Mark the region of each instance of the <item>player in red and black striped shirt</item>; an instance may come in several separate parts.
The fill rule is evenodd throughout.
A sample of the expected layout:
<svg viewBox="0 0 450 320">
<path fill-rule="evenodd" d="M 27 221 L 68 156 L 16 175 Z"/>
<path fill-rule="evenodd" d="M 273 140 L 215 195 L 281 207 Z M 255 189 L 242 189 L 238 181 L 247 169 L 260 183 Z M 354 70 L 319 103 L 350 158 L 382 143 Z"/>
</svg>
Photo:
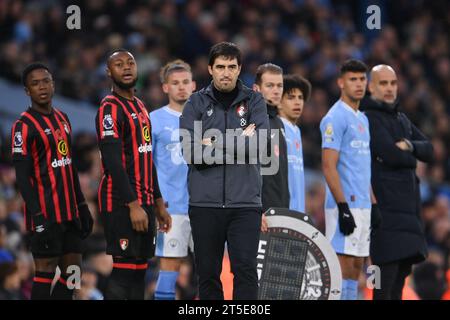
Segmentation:
<svg viewBox="0 0 450 320">
<path fill-rule="evenodd" d="M 72 164 L 71 135 L 72 131 L 70 122 L 66 114 L 52 106 L 54 87 L 52 76 L 45 65 L 35 62 L 24 69 L 22 77 L 26 94 L 31 98 L 31 107 L 26 110 L 14 124 L 12 130 L 12 157 L 16 172 L 17 183 L 25 203 L 25 222 L 27 230 L 31 232 L 30 242 L 36 270 L 31 299 L 50 299 L 50 287 L 58 265 L 63 272 L 51 295 L 54 299 L 72 299 L 73 287 L 66 284 L 69 276 L 68 266 L 81 265 L 81 241 L 91 233 L 93 221 L 80 187 L 77 171 Z"/>
<path fill-rule="evenodd" d="M 156 226 L 155 215 L 158 220 L 160 230 L 166 232 L 171 229 L 171 218 L 167 212 L 159 188 L 152 156 L 151 126 L 148 113 L 143 103 L 134 94 L 134 87 L 137 80 L 137 67 L 133 55 L 126 50 L 120 49 L 112 53 L 108 59 L 107 74 L 113 80 L 112 93 L 103 99 L 96 115 L 96 126 L 104 173 L 100 183 L 98 196 L 101 215 L 104 222 L 107 245 L 107 253 L 113 256 L 113 268 L 105 295 L 105 299 L 144 299 L 144 278 L 147 267 L 147 259 L 154 255 L 154 250 Z"/>
</svg>

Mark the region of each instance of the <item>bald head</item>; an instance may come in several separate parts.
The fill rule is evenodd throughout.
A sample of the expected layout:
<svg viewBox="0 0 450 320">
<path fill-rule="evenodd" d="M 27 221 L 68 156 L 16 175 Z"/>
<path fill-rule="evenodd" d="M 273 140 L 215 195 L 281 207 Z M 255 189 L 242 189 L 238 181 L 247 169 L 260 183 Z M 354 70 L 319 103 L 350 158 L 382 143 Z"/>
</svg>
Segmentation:
<svg viewBox="0 0 450 320">
<path fill-rule="evenodd" d="M 369 90 L 371 94 L 372 99 L 390 104 L 394 103 L 397 97 L 398 86 L 396 73 L 392 67 L 388 65 L 381 64 L 373 67 L 370 73 Z"/>
</svg>

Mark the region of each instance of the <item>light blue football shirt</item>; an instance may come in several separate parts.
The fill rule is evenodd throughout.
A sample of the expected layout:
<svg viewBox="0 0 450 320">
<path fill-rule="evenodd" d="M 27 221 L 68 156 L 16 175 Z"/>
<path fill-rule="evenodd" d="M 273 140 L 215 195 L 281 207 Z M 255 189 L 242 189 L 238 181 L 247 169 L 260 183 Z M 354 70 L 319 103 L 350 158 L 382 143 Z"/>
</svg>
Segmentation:
<svg viewBox="0 0 450 320">
<path fill-rule="evenodd" d="M 188 167 L 181 153 L 181 145 L 179 139 L 179 118 L 182 114 L 166 106 L 165 106 L 150 113 L 152 129 L 153 147 L 153 158 L 156 166 L 160 190 L 163 197 L 168 205 L 167 209 L 170 214 L 179 214 L 188 215 L 188 202 L 189 198 L 188 194 L 187 181 Z"/>
<path fill-rule="evenodd" d="M 327 113 L 320 123 L 320 127 L 322 138 L 322 149 L 327 148 L 333 149 L 339 151 L 339 157 L 337 168 L 339 175 L 345 198 L 350 208 L 371 209 L 370 191 L 371 181 L 371 164 L 369 123 L 367 118 L 361 111 L 354 111 L 351 107 L 341 100 L 338 100 Z M 328 186 L 326 188 L 326 195 L 325 208 L 329 209 L 337 207 L 335 200 Z"/>
<path fill-rule="evenodd" d="M 288 160 L 288 183 L 290 195 L 290 200 L 289 209 L 305 213 L 305 180 L 304 175 L 303 152 L 300 128 L 284 118 L 280 117 L 284 124 L 285 130 L 285 138 L 287 146 Z"/>
</svg>

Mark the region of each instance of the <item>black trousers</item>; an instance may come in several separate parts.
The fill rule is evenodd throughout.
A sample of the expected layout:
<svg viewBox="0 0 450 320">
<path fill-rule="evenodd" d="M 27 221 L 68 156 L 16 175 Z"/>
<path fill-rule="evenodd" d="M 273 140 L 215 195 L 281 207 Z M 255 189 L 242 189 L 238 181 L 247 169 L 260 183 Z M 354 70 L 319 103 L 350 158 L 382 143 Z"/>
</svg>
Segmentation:
<svg viewBox="0 0 450 320">
<path fill-rule="evenodd" d="M 410 274 L 412 269 L 412 265 L 410 261 L 406 260 L 400 260 L 391 263 L 383 264 L 379 265 L 381 274 L 381 285 L 380 289 L 374 288 L 373 293 L 373 300 L 402 300 L 402 292 L 404 285 L 406 277 Z"/>
<path fill-rule="evenodd" d="M 199 280 L 199 299 L 204 300 L 224 300 L 224 295 L 220 277 L 225 243 L 227 243 L 231 266 L 231 270 L 234 276 L 233 285 L 233 300 L 256 300 L 258 291 L 257 266 L 257 253 L 259 241 L 261 222 L 261 208 L 239 208 L 231 209 L 196 207 L 189 207 L 189 214 L 194 244 L 194 250 L 196 269 Z"/>
</svg>

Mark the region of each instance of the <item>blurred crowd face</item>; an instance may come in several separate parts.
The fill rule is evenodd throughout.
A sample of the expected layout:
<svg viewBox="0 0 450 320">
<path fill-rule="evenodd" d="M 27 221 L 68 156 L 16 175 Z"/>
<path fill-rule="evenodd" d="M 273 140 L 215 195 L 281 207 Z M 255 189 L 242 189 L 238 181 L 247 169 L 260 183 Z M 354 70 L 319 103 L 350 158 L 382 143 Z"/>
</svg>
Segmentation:
<svg viewBox="0 0 450 320">
<path fill-rule="evenodd" d="M 369 90 L 373 99 L 384 102 L 390 104 L 394 103 L 397 97 L 398 87 L 397 77 L 395 71 L 391 67 L 387 66 L 377 66 L 372 70 L 370 83 L 369 84 Z"/>
<path fill-rule="evenodd" d="M 137 65 L 135 60 L 132 54 L 128 52 L 115 52 L 110 58 L 108 62 L 107 74 L 118 87 L 125 90 L 129 89 L 134 87 L 137 81 Z"/>
<path fill-rule="evenodd" d="M 290 92 L 286 92 L 283 96 L 281 100 L 280 109 L 279 107 L 280 116 L 285 118 L 291 122 L 295 124 L 300 117 L 302 113 L 304 105 L 304 99 L 302 91 L 297 88 L 293 88 Z"/>
<path fill-rule="evenodd" d="M 268 103 L 272 105 L 277 106 L 280 104 L 283 92 L 283 78 L 282 73 L 278 74 L 270 72 L 267 72 L 261 75 L 261 84 L 259 85 L 255 84 L 254 87 L 256 91 L 261 93 L 266 101 Z"/>
<path fill-rule="evenodd" d="M 208 66 L 208 70 L 210 75 L 212 76 L 214 85 L 216 89 L 222 92 L 230 92 L 236 87 L 236 83 L 241 70 L 241 66 L 239 66 L 236 58 L 229 59 L 229 58 L 222 56 L 218 56 L 215 60 L 212 66 Z"/>
<path fill-rule="evenodd" d="M 173 71 L 167 78 L 167 82 L 162 85 L 162 89 L 168 96 L 170 103 L 174 103 L 182 105 L 184 104 L 195 89 L 195 83 L 192 79 L 192 73 L 185 71 Z"/>
<path fill-rule="evenodd" d="M 367 77 L 365 73 L 361 72 L 345 72 L 342 76 L 338 78 L 338 85 L 341 91 L 342 96 L 347 99 L 353 102 L 358 102 L 364 97 L 367 83 Z"/>
<path fill-rule="evenodd" d="M 26 81 L 26 85 L 25 90 L 26 94 L 30 97 L 33 102 L 40 106 L 44 106 L 49 105 L 54 94 L 54 82 L 50 73 L 45 69 L 36 69 L 28 74 Z"/>
</svg>

